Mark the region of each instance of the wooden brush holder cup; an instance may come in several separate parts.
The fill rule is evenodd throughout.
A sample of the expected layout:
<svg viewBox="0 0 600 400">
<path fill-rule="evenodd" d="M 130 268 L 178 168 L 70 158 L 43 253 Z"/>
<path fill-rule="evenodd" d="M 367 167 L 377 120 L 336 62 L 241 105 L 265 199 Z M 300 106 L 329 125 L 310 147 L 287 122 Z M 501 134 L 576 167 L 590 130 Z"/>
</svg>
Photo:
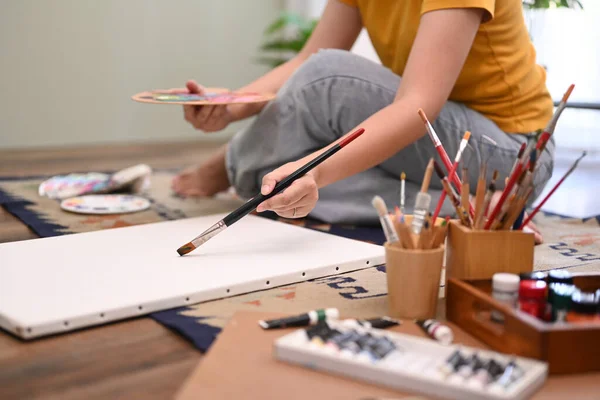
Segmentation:
<svg viewBox="0 0 600 400">
<path fill-rule="evenodd" d="M 473 230 L 465 227 L 457 221 L 450 221 L 447 241 L 446 268 L 446 279 L 453 278 L 462 280 L 491 279 L 495 273 L 502 272 L 517 274 L 524 272 L 532 272 L 533 264 L 535 240 L 533 234 L 520 231 L 508 231 L 504 230 L 498 231 Z"/>
<path fill-rule="evenodd" d="M 388 292 L 388 301 L 389 315 L 394 318 L 407 319 L 420 319 L 435 318 L 437 309 L 442 267 L 444 258 L 444 245 L 432 250 L 411 250 L 385 243 L 386 271 L 386 276 Z"/>
</svg>

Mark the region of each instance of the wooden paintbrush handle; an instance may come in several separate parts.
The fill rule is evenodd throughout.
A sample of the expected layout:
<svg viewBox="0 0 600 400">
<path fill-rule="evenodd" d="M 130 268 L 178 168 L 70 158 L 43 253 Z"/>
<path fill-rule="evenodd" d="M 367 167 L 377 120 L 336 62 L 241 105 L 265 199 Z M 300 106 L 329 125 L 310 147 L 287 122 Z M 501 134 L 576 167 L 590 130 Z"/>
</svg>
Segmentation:
<svg viewBox="0 0 600 400">
<path fill-rule="evenodd" d="M 479 178 L 477 187 L 476 191 L 475 206 L 475 216 L 474 218 L 476 222 L 480 219 L 483 212 L 483 205 L 485 198 L 485 194 L 486 190 L 485 185 L 486 181 L 484 176 Z"/>
<path fill-rule="evenodd" d="M 435 159 L 431 158 L 427 166 L 422 184 L 421 191 L 423 193 L 427 192 L 430 184 L 431 178 L 434 168 L 434 160 Z"/>
</svg>

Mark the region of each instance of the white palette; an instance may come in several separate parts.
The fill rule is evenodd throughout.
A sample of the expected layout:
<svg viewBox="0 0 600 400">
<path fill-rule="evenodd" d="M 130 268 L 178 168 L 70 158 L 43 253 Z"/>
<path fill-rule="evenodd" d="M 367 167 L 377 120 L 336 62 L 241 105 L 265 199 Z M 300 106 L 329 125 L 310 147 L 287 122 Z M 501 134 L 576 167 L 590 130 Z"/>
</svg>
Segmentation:
<svg viewBox="0 0 600 400">
<path fill-rule="evenodd" d="M 224 217 L 224 214 L 204 217 L 4 244 L 0 244 L 0 327 L 25 339 L 63 332 L 167 309 L 269 288 L 320 277 L 384 264 L 383 247 L 269 220 L 250 214 L 190 254 L 180 257 L 175 250 Z"/>
</svg>

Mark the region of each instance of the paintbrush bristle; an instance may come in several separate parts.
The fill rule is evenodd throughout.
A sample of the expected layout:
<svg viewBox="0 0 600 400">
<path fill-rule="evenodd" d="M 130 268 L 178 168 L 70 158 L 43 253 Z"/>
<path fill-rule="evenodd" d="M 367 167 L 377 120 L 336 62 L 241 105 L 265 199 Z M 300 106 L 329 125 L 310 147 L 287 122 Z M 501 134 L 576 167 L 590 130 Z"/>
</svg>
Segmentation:
<svg viewBox="0 0 600 400">
<path fill-rule="evenodd" d="M 471 133 L 470 131 L 466 131 L 464 135 L 463 140 L 468 141 L 470 139 Z"/>
<path fill-rule="evenodd" d="M 377 210 L 378 214 L 380 217 L 386 215 L 388 212 L 385 202 L 381 196 L 377 195 L 373 198 L 372 203 L 373 207 Z"/>
<path fill-rule="evenodd" d="M 405 180 L 406 179 L 406 175 L 403 171 L 401 174 L 401 180 Z"/>
<path fill-rule="evenodd" d="M 422 108 L 419 108 L 418 111 L 418 113 L 424 123 L 427 124 L 429 122 Z"/>
<path fill-rule="evenodd" d="M 186 244 L 177 249 L 178 254 L 181 256 L 185 255 L 197 248 L 190 242 Z"/>
<path fill-rule="evenodd" d="M 444 172 L 443 171 L 437 162 L 437 161 L 434 160 L 434 168 L 436 172 L 439 177 L 439 178 L 443 180 L 444 176 Z"/>
<path fill-rule="evenodd" d="M 492 182 L 493 181 L 497 180 L 499 173 L 499 171 L 498 170 L 494 170 L 492 178 Z"/>
</svg>

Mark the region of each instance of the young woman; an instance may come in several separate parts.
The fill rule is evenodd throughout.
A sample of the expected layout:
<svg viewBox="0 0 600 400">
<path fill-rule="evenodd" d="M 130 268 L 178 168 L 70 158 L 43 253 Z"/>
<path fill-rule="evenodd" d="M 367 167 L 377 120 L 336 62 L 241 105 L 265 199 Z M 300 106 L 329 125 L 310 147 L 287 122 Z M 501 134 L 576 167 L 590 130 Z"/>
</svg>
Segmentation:
<svg viewBox="0 0 600 400">
<path fill-rule="evenodd" d="M 277 92 L 277 98 L 267 104 L 199 107 L 184 106 L 185 119 L 197 129 L 207 132 L 222 130 L 232 122 L 256 115 L 256 119 L 204 164 L 188 169 L 174 179 L 172 188 L 183 196 L 210 196 L 233 185 L 239 195 L 248 198 L 260 192 L 269 193 L 278 182 L 333 143 L 362 126 L 366 133 L 281 193 L 260 205 L 258 211 L 272 210 L 282 217 L 297 218 L 309 215 L 327 222 L 360 223 L 377 222 L 378 218 L 370 202 L 374 195 L 381 195 L 388 205 L 398 204 L 399 176 L 403 171 L 407 174 L 406 191 L 407 213 L 411 212 L 428 161 L 432 157 L 439 159 L 416 110 L 422 108 L 431 121 L 450 157 L 454 158 L 464 131 L 471 130 L 469 176 L 470 188 L 475 191 L 479 170 L 477 161 L 488 156 L 479 153 L 483 134 L 497 143 L 488 165 L 488 180 L 495 168 L 499 171 L 500 189 L 511 168 L 519 148 L 529 134 L 545 126 L 553 112 L 552 100 L 546 87 L 544 69 L 535 63 L 535 52 L 524 23 L 521 0 L 330 0 L 314 33 L 298 56 L 239 90 L 257 92 Z M 550 142 L 538 162 L 540 166 L 535 174 L 532 201 L 539 195 L 552 173 L 554 142 Z M 377 64 L 349 52 L 363 26 L 368 33 L 383 65 Z M 433 208 L 444 189 L 435 175 L 430 186 Z M 203 88 L 190 80 L 186 85 L 189 92 L 202 93 Z M 453 206 L 446 200 L 441 216 L 453 214 Z"/>
</svg>

